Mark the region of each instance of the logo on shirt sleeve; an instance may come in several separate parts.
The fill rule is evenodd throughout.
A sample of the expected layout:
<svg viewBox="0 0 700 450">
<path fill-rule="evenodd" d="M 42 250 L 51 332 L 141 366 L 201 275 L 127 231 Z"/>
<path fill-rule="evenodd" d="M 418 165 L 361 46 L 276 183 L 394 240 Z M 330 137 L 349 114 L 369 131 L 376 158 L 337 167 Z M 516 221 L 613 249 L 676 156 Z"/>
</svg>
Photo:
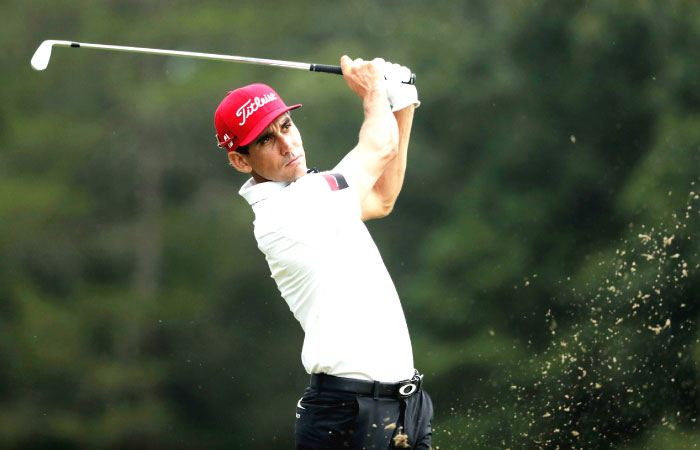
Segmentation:
<svg viewBox="0 0 700 450">
<path fill-rule="evenodd" d="M 344 189 L 348 187 L 348 185 L 343 175 L 336 173 L 331 174 L 322 174 L 323 178 L 325 179 L 329 186 L 331 191 L 335 191 Z"/>
</svg>

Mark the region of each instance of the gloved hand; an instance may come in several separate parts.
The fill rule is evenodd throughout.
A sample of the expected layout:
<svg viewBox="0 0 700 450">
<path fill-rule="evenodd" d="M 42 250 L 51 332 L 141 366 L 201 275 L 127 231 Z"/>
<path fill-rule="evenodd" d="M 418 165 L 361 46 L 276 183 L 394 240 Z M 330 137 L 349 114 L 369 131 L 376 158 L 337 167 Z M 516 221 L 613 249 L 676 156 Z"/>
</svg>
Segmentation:
<svg viewBox="0 0 700 450">
<path fill-rule="evenodd" d="M 392 111 L 397 111 L 405 108 L 411 105 L 418 107 L 420 103 L 415 85 L 401 83 L 404 81 L 408 81 L 412 73 L 409 68 L 388 62 L 384 64 L 384 75 L 387 82 L 386 84 L 387 94 Z"/>
</svg>

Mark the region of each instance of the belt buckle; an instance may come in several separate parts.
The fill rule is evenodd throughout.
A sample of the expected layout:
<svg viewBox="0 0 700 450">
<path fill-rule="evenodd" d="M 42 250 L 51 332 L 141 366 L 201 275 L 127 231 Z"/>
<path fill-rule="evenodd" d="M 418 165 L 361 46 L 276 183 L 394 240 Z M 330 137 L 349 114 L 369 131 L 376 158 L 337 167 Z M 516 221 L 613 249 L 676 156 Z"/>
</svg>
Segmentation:
<svg viewBox="0 0 700 450">
<path fill-rule="evenodd" d="M 407 398 L 411 396 L 420 390 L 422 382 L 423 375 L 417 373 L 412 379 L 399 382 L 397 393 L 397 397 L 401 399 Z"/>
</svg>

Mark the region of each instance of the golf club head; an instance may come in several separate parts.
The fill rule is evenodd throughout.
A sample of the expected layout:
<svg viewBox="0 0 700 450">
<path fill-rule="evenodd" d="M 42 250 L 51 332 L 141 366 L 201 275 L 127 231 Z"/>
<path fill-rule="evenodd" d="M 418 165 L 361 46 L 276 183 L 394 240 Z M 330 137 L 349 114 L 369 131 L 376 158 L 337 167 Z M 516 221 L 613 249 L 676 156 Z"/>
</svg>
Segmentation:
<svg viewBox="0 0 700 450">
<path fill-rule="evenodd" d="M 38 71 L 44 70 L 48 65 L 50 58 L 53 45 L 68 46 L 72 45 L 70 41 L 50 40 L 44 40 L 40 45 L 35 52 L 31 60 L 31 64 L 33 68 Z"/>
</svg>

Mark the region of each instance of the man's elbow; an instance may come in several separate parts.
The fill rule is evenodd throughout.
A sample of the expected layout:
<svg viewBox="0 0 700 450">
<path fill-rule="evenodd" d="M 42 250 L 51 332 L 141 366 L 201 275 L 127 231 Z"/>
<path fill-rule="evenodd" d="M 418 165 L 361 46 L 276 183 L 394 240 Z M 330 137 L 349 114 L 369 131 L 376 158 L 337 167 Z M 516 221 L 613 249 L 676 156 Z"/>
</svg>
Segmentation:
<svg viewBox="0 0 700 450">
<path fill-rule="evenodd" d="M 382 217 L 386 217 L 387 216 L 393 211 L 395 202 L 391 202 L 391 203 L 384 206 L 381 211 Z"/>
<path fill-rule="evenodd" d="M 387 201 L 382 203 L 378 209 L 376 218 L 382 218 L 388 216 L 393 210 L 395 204 L 395 200 L 391 201 Z"/>
<path fill-rule="evenodd" d="M 394 202 L 384 202 L 377 205 L 369 211 L 363 211 L 362 217 L 362 221 L 366 221 L 374 219 L 378 219 L 383 218 L 389 215 L 393 210 Z"/>
</svg>

